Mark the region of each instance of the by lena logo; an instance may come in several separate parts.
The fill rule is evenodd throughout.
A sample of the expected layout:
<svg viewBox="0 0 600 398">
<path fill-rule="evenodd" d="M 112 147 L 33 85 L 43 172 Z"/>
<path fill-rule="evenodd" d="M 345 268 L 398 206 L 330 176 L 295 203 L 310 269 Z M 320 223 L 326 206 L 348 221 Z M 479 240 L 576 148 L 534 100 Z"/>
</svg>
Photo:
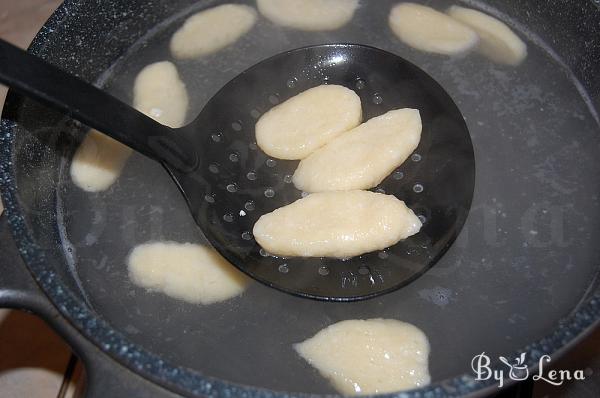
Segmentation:
<svg viewBox="0 0 600 398">
<path fill-rule="evenodd" d="M 508 378 L 516 381 L 525 380 L 529 377 L 529 370 L 525 362 L 527 354 L 523 353 L 512 361 L 502 356 L 498 358 L 508 369 L 491 369 L 491 358 L 483 352 L 474 357 L 471 362 L 472 369 L 476 376 L 476 380 L 480 381 L 493 379 L 497 381 L 499 388 L 503 387 L 505 378 Z M 553 385 L 558 386 L 562 385 L 565 381 L 574 380 L 585 380 L 584 370 L 577 370 L 573 371 L 567 370 L 552 370 L 546 371 L 545 368 L 551 361 L 550 355 L 544 355 L 540 357 L 538 364 L 538 372 L 531 377 L 535 381 L 541 380 Z"/>
</svg>

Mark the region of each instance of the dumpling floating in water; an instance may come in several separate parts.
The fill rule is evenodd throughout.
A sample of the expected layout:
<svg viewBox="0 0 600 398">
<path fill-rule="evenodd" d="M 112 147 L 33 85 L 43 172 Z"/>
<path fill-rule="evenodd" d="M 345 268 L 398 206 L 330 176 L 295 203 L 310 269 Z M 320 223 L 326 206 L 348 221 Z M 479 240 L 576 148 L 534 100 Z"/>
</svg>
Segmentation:
<svg viewBox="0 0 600 398">
<path fill-rule="evenodd" d="M 503 64 L 514 65 L 520 64 L 525 58 L 527 54 L 527 46 L 507 25 L 497 19 L 476 10 L 455 6 L 453 6 L 447 11 L 450 16 L 470 27 L 478 33 L 480 40 L 478 51 L 495 62 Z"/>
<path fill-rule="evenodd" d="M 257 0 L 257 5 L 259 10 L 263 15 L 274 23 L 283 26 L 296 29 L 308 31 L 329 31 L 338 29 L 345 25 L 351 20 L 358 5 L 358 0 Z"/>
<path fill-rule="evenodd" d="M 253 227 L 253 234 L 257 242 L 269 253 L 280 256 L 325 257 L 346 258 L 389 247 L 419 231 L 421 226 L 420 220 L 404 203 L 393 196 L 366 191 L 341 191 L 314 193 L 260 217 Z"/>
<path fill-rule="evenodd" d="M 151 64 L 142 69 L 137 76 L 134 85 L 134 107 L 139 111 L 165 125 L 172 127 L 180 127 L 184 122 L 188 104 L 188 96 L 185 86 L 181 80 L 175 67 L 172 63 L 166 61 Z M 70 172 L 73 182 L 82 189 L 89 192 L 98 192 L 108 189 L 118 178 L 132 151 L 130 148 L 92 128 L 86 136 L 74 155 L 70 168 Z"/>
<path fill-rule="evenodd" d="M 294 346 L 299 355 L 326 377 L 340 393 L 351 395 L 388 393 L 426 386 L 431 382 L 428 369 L 429 343 L 424 333 L 414 325 L 391 319 L 370 319 L 368 320 L 347 320 L 336 323 L 318 332 L 315 336 Z"/>
<path fill-rule="evenodd" d="M 133 104 L 136 109 L 164 125 L 175 128 L 180 127 L 184 124 L 189 102 L 188 95 L 185 85 L 180 78 L 176 68 L 174 64 L 168 61 L 163 61 L 151 64 L 143 68 L 136 77 L 133 90 Z"/>
<path fill-rule="evenodd" d="M 78 148 L 73 158 L 70 169 L 70 174 L 73 181 L 77 186 L 85 191 L 92 192 L 99 192 L 107 189 L 116 181 L 132 151 L 131 149 L 110 137 L 103 134 L 92 128 L 88 133 Z"/>
<path fill-rule="evenodd" d="M 478 42 L 478 34 L 467 26 L 443 13 L 429 7 L 413 3 L 400 3 L 392 8 L 388 20 L 391 29 L 398 38 L 406 44 L 421 51 L 450 55 L 463 53 L 475 47 Z"/>
<path fill-rule="evenodd" d="M 322 85 L 307 90 L 283 102 L 262 115 L 256 124 L 255 130 L 257 145 L 268 155 L 281 159 L 302 159 L 338 136 L 358 125 L 361 121 L 362 112 L 360 99 L 354 91 L 339 85 Z"/>
<path fill-rule="evenodd" d="M 223 4 L 203 11 L 193 15 L 186 20 L 181 28 L 172 36 L 170 44 L 171 53 L 175 58 L 184 59 L 195 58 L 213 53 L 235 42 L 250 30 L 255 25 L 257 14 L 253 7 L 240 4 Z"/>
<path fill-rule="evenodd" d="M 129 255 L 127 262 L 130 278 L 136 285 L 152 290 L 161 292 L 171 297 L 193 303 L 197 303 L 206 305 L 226 300 L 239 295 L 244 291 L 248 283 L 248 278 L 229 263 L 212 248 L 200 245 L 188 243 L 164 242 L 155 242 L 137 245 Z"/>
</svg>

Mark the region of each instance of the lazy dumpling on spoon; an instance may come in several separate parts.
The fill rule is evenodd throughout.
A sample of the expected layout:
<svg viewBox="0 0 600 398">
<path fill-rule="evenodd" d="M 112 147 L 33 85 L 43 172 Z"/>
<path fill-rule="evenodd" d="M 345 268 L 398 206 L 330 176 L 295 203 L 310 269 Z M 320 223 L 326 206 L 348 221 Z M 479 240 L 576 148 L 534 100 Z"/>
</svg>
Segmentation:
<svg viewBox="0 0 600 398">
<path fill-rule="evenodd" d="M 421 118 L 417 109 L 396 109 L 371 119 L 357 127 L 349 131 L 313 153 L 301 161 L 293 176 L 293 183 L 298 189 L 308 192 L 339 191 L 361 189 L 368 189 L 374 187 L 386 178 L 391 172 L 402 164 L 418 146 L 422 129 Z"/>
<path fill-rule="evenodd" d="M 305 158 L 316 150 L 360 123 L 362 114 L 360 98 L 355 92 L 345 87 L 337 85 L 321 85 L 307 90 L 274 107 L 260 117 L 255 127 L 255 133 L 258 146 L 267 154 L 276 158 L 292 160 Z"/>
<path fill-rule="evenodd" d="M 97 88 L 5 42 L 0 41 L 0 80 L 14 89 L 43 102 L 163 164 L 187 200 L 192 216 L 213 246 L 231 263 L 252 277 L 272 287 L 301 296 L 329 300 L 347 301 L 367 298 L 393 290 L 410 282 L 432 266 L 453 242 L 465 221 L 472 198 L 474 179 L 474 158 L 469 134 L 461 114 L 451 99 L 435 81 L 417 67 L 392 54 L 367 46 L 347 44 L 330 44 L 297 49 L 274 56 L 250 68 L 229 82 L 209 101 L 191 124 L 175 129 L 164 126 Z M 271 108 L 274 102 L 281 102 L 311 88 L 321 85 L 325 77 L 329 82 L 355 91 L 361 99 L 365 121 L 392 109 L 411 108 L 420 110 L 423 126 L 421 142 L 416 150 L 421 162 L 408 162 L 381 183 L 377 188 L 404 201 L 424 223 L 420 232 L 380 253 L 372 252 L 347 260 L 297 257 L 286 259 L 270 256 L 256 243 L 251 231 L 259 216 L 296 201 L 302 194 L 290 182 L 298 162 L 270 158 L 257 147 L 253 128 L 258 117 Z"/>
<path fill-rule="evenodd" d="M 312 194 L 291 204 L 264 215 L 254 224 L 253 233 L 258 243 L 269 252 L 282 256 L 321 257 L 347 258 L 375 250 L 384 249 L 418 232 L 421 226 L 420 220 L 404 203 L 393 196 L 366 191 L 353 191 L 324 192 Z"/>
</svg>

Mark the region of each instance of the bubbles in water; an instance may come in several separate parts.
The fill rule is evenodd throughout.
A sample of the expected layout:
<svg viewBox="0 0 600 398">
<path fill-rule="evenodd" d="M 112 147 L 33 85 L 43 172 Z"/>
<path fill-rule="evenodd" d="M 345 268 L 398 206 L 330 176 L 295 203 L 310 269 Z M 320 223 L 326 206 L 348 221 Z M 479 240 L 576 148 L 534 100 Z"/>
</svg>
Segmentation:
<svg viewBox="0 0 600 398">
<path fill-rule="evenodd" d="M 366 86 L 366 82 L 362 79 L 358 78 L 360 79 L 357 79 L 355 86 L 357 90 L 361 90 L 365 88 Z"/>
<path fill-rule="evenodd" d="M 208 168 L 211 173 L 216 174 L 219 172 L 219 168 L 218 165 L 214 164 L 210 164 Z"/>
<path fill-rule="evenodd" d="M 289 79 L 286 84 L 288 88 L 294 88 L 296 84 L 297 80 L 295 77 L 290 79 Z"/>
<path fill-rule="evenodd" d="M 448 305 L 451 301 L 453 294 L 452 290 L 440 286 L 436 286 L 431 289 L 424 289 L 419 291 L 418 294 L 421 298 L 426 300 L 434 304 L 442 307 Z"/>
<path fill-rule="evenodd" d="M 279 265 L 278 270 L 279 272 L 284 273 L 284 274 L 289 272 L 289 268 L 287 264 L 284 263 L 284 264 Z"/>
<path fill-rule="evenodd" d="M 267 257 L 269 254 L 266 252 L 267 251 L 261 248 L 259 252 L 260 255 L 264 257 Z"/>
<path fill-rule="evenodd" d="M 260 113 L 257 109 L 252 109 L 254 110 L 251 110 L 250 114 L 253 118 L 257 119 L 259 118 L 261 114 Z"/>
<path fill-rule="evenodd" d="M 364 266 L 360 266 L 358 269 L 359 274 L 364 275 L 366 275 L 370 273 L 370 271 L 368 267 L 363 265 Z"/>
<path fill-rule="evenodd" d="M 218 132 L 211 134 L 211 138 L 213 142 L 221 142 L 222 140 L 222 133 Z"/>
<path fill-rule="evenodd" d="M 400 180 L 404 177 L 404 173 L 401 171 L 395 171 L 392 176 L 392 178 L 396 180 Z"/>
<path fill-rule="evenodd" d="M 283 181 L 288 184 L 292 182 L 292 175 L 288 174 L 284 176 Z"/>
<path fill-rule="evenodd" d="M 329 268 L 325 266 L 320 266 L 318 270 L 319 275 L 325 276 L 329 274 L 330 273 Z"/>
<path fill-rule="evenodd" d="M 276 166 L 277 164 L 277 163 L 274 159 L 270 159 L 270 158 L 265 161 L 266 166 L 271 168 Z"/>
<path fill-rule="evenodd" d="M 375 192 L 383 194 L 387 193 L 386 192 L 383 188 L 377 188 Z"/>
<path fill-rule="evenodd" d="M 424 188 L 420 183 L 418 183 L 413 186 L 413 190 L 415 193 L 419 193 L 423 192 Z"/>
<path fill-rule="evenodd" d="M 409 248 L 406 250 L 406 254 L 408 255 L 412 255 L 418 253 L 418 249 L 414 248 Z"/>
<path fill-rule="evenodd" d="M 253 201 L 249 201 L 245 203 L 244 207 L 247 211 L 251 211 L 255 210 L 255 203 Z"/>
<path fill-rule="evenodd" d="M 267 188 L 264 192 L 265 197 L 270 198 L 274 197 L 275 195 L 275 191 L 271 188 Z"/>
<path fill-rule="evenodd" d="M 215 201 L 215 199 L 213 195 L 207 194 L 204 198 L 206 202 L 210 203 L 214 203 Z"/>
<path fill-rule="evenodd" d="M 422 158 L 420 154 L 416 153 L 415 153 L 411 155 L 411 159 L 413 162 L 417 162 L 421 161 Z"/>
<path fill-rule="evenodd" d="M 233 193 L 237 192 L 238 188 L 236 184 L 230 184 L 226 186 L 226 190 L 231 193 Z"/>
<path fill-rule="evenodd" d="M 258 149 L 257 143 L 253 142 L 248 145 L 248 146 L 250 150 L 254 150 L 253 151 Z"/>
<path fill-rule="evenodd" d="M 229 223 L 233 222 L 234 218 L 233 214 L 229 213 L 228 213 L 223 216 L 223 220 Z"/>
<path fill-rule="evenodd" d="M 329 76 L 323 76 L 322 80 L 325 85 L 329 84 L 329 78 L 330 80 Z"/>
<path fill-rule="evenodd" d="M 249 171 L 251 172 L 248 172 L 246 176 L 248 180 L 249 180 L 253 181 L 257 179 L 257 176 L 255 172 L 253 171 Z"/>
<path fill-rule="evenodd" d="M 383 99 L 381 95 L 377 93 L 373 95 L 372 102 L 377 105 L 379 105 L 383 103 Z"/>
<path fill-rule="evenodd" d="M 274 94 L 273 94 L 268 97 L 269 102 L 274 105 L 278 104 L 280 101 L 278 96 Z"/>
<path fill-rule="evenodd" d="M 236 121 L 231 124 L 231 126 L 234 131 L 238 131 L 238 132 L 242 130 L 242 125 L 240 121 Z"/>
<path fill-rule="evenodd" d="M 389 258 L 389 254 L 388 253 L 384 251 L 380 251 L 378 254 L 378 256 L 379 258 L 384 260 L 388 258 Z"/>
<path fill-rule="evenodd" d="M 251 240 L 252 238 L 252 234 L 248 231 L 244 231 L 246 232 L 243 232 L 241 236 L 243 240 Z"/>
<path fill-rule="evenodd" d="M 425 223 L 427 220 L 427 218 L 423 215 L 418 215 L 418 217 L 421 223 L 424 224 L 425 224 Z"/>
<path fill-rule="evenodd" d="M 229 156 L 229 160 L 232 162 L 238 162 L 239 160 L 239 155 L 236 153 L 231 153 Z"/>
</svg>

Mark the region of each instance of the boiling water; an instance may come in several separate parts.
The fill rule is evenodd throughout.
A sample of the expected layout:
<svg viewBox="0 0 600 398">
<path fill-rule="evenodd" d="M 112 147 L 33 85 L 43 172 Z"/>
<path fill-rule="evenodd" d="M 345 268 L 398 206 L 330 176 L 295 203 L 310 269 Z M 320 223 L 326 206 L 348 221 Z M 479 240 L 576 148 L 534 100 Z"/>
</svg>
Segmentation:
<svg viewBox="0 0 600 398">
<path fill-rule="evenodd" d="M 518 34 L 527 41 L 529 55 L 519 67 L 498 66 L 475 53 L 453 58 L 428 54 L 411 49 L 395 39 L 387 25 L 387 14 L 394 1 L 363 1 L 351 22 L 335 32 L 319 33 L 280 29 L 261 17 L 251 32 L 232 46 L 198 60 L 174 61 L 191 97 L 187 119 L 191 122 L 207 101 L 231 78 L 264 58 L 286 50 L 312 44 L 351 42 L 376 46 L 399 55 L 424 69 L 448 91 L 460 108 L 470 129 L 476 156 L 477 177 L 475 195 L 469 219 L 458 240 L 437 265 L 418 280 L 394 293 L 359 303 L 324 303 L 293 297 L 254 283 L 242 296 L 220 304 L 201 306 L 187 304 L 134 286 L 127 277 L 126 256 L 135 245 L 150 241 L 205 242 L 175 185 L 161 166 L 139 155 L 132 156 L 117 183 L 104 193 L 88 194 L 71 185 L 66 167 L 62 182 L 66 188 L 62 199 L 66 229 L 64 237 L 65 247 L 74 248 L 75 270 L 90 304 L 104 319 L 134 342 L 170 361 L 218 378 L 278 390 L 320 393 L 333 392 L 332 387 L 293 352 L 292 346 L 338 320 L 361 318 L 392 318 L 415 324 L 427 334 L 431 343 L 430 367 L 433 383 L 469 371 L 472 356 L 483 351 L 493 355 L 515 351 L 545 334 L 580 301 L 597 272 L 600 223 L 597 152 L 600 148 L 598 120 L 581 85 L 535 34 L 513 24 Z M 208 1 L 169 17 L 137 43 L 107 71 L 103 84 L 113 94 L 131 103 L 133 80 L 141 68 L 155 61 L 170 60 L 168 40 L 187 15 L 216 2 Z M 211 139 L 217 144 L 224 134 L 244 133 L 246 126 L 232 119 L 231 130 L 212 134 Z M 408 180 L 400 167 L 391 177 L 399 184 L 411 184 L 415 193 L 428 188 Z M 386 102 L 361 79 L 355 89 L 368 91 L 375 103 Z M 275 173 L 280 173 L 285 184 L 288 173 L 276 160 L 264 158 Z M 280 78 L 293 88 L 297 77 L 281 72 Z M 266 93 L 265 100 L 275 105 L 282 93 Z M 452 4 L 446 1 L 431 1 L 433 8 L 444 9 Z M 273 187 L 265 187 L 264 201 L 277 194 Z M 247 202 L 244 211 L 255 211 L 257 203 Z M 245 175 L 250 181 L 257 176 L 249 169 Z M 491 13 L 507 17 L 478 2 Z M 252 113 L 255 120 L 266 108 Z M 385 261 L 387 254 L 383 250 L 378 257 Z M 427 208 L 420 216 L 428 220 Z"/>
</svg>

